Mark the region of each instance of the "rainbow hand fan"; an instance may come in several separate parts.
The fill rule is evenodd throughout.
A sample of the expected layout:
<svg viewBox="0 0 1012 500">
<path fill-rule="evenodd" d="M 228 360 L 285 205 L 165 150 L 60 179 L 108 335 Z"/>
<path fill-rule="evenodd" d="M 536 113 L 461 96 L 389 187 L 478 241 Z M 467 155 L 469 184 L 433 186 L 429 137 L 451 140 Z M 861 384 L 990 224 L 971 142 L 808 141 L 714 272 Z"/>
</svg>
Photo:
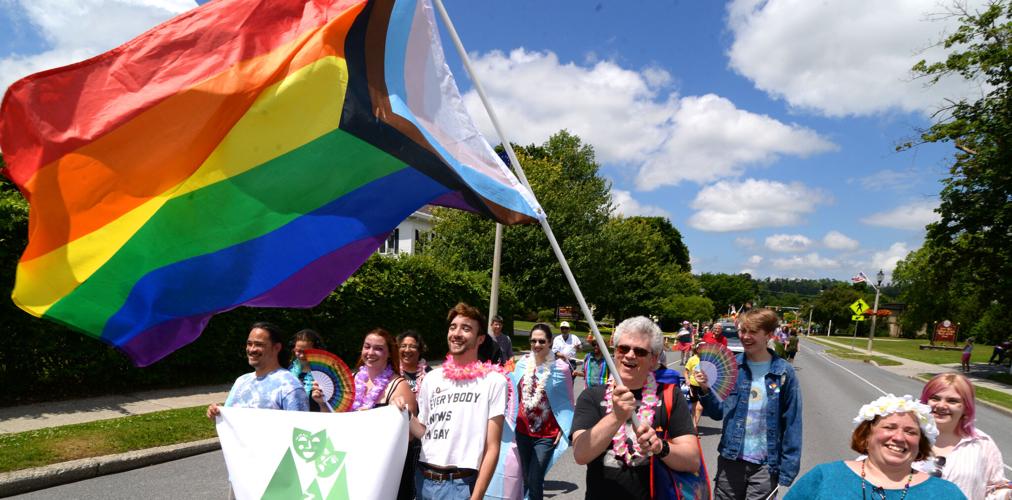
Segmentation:
<svg viewBox="0 0 1012 500">
<path fill-rule="evenodd" d="M 313 377 L 322 391 L 325 399 L 332 410 L 336 412 L 350 411 L 355 398 L 355 386 L 353 374 L 346 364 L 336 355 L 328 351 L 316 349 L 306 349 L 305 353 Z"/>
<path fill-rule="evenodd" d="M 697 369 L 705 374 L 710 388 L 720 400 L 726 399 L 733 389 L 738 373 L 738 365 L 734 354 L 723 346 L 719 344 L 708 344 L 698 347 L 698 356 L 700 361 Z"/>
</svg>

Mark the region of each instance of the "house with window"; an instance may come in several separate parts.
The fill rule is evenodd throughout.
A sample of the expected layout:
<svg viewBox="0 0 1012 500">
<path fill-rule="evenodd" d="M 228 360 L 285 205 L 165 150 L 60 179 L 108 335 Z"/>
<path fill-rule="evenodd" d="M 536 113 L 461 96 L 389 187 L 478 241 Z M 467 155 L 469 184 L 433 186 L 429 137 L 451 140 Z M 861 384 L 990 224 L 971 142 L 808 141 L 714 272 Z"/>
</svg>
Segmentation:
<svg viewBox="0 0 1012 500">
<path fill-rule="evenodd" d="M 434 217 L 431 213 L 431 207 L 425 206 L 412 214 L 398 225 L 390 234 L 384 244 L 379 248 L 378 252 L 383 255 L 414 254 L 420 251 L 421 246 L 428 241 L 429 235 L 432 229 Z"/>
</svg>

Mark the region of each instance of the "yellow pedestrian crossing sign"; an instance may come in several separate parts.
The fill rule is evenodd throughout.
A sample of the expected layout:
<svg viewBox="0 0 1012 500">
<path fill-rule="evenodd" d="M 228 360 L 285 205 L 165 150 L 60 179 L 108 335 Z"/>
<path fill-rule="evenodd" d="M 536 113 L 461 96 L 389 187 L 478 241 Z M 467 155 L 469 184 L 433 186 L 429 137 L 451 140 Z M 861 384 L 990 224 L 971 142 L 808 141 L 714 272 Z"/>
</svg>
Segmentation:
<svg viewBox="0 0 1012 500">
<path fill-rule="evenodd" d="M 862 299 L 857 300 L 848 307 L 854 312 L 855 315 L 862 315 L 865 310 L 869 309 L 869 305 Z"/>
<path fill-rule="evenodd" d="M 857 315 L 852 315 L 852 321 L 863 321 L 867 318 L 862 314 L 855 314 Z"/>
</svg>

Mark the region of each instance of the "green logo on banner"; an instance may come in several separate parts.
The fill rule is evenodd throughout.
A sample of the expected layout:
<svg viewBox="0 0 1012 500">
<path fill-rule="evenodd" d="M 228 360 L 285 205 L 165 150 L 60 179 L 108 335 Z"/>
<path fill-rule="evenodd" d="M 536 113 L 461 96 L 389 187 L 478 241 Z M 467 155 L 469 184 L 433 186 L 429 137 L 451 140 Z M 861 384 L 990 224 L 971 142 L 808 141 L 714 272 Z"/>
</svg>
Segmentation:
<svg viewBox="0 0 1012 500">
<path fill-rule="evenodd" d="M 263 495 L 261 500 L 282 500 L 293 499 L 316 500 L 349 500 L 347 478 L 345 468 L 346 452 L 336 451 L 325 430 L 315 433 L 296 428 L 293 431 L 292 446 L 287 449 Z M 322 484 L 327 484 L 332 476 L 334 482 L 326 493 Z M 303 479 L 307 480 L 307 485 L 303 488 Z M 300 477 L 300 470 L 303 471 L 304 478 Z"/>
</svg>

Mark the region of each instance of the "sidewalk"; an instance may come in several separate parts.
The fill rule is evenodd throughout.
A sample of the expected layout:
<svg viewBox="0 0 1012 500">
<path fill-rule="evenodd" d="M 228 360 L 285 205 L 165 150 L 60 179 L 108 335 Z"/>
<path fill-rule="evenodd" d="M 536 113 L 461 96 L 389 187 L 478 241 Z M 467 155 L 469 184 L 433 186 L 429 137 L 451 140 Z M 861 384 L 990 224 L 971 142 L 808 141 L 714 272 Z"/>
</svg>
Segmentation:
<svg viewBox="0 0 1012 500">
<path fill-rule="evenodd" d="M 214 385 L 175 389 L 155 390 L 90 398 L 0 408 L 0 434 L 13 433 L 121 417 L 174 409 L 208 405 L 214 402 L 224 402 L 231 385 Z"/>
<path fill-rule="evenodd" d="M 937 365 L 899 357 L 872 350 L 873 355 L 902 363 L 896 366 L 879 366 L 881 369 L 910 378 L 919 379 L 919 375 L 926 373 L 959 372 L 960 363 Z M 999 366 L 976 363 L 971 365 L 971 372 L 962 374 L 968 377 L 976 387 L 983 387 L 1012 395 L 1012 387 L 986 378 L 982 375 L 992 373 L 1006 373 L 1004 366 Z M 820 337 L 816 341 L 845 349 L 850 349 L 851 345 Z M 855 352 L 867 352 L 863 349 L 859 349 Z"/>
</svg>

